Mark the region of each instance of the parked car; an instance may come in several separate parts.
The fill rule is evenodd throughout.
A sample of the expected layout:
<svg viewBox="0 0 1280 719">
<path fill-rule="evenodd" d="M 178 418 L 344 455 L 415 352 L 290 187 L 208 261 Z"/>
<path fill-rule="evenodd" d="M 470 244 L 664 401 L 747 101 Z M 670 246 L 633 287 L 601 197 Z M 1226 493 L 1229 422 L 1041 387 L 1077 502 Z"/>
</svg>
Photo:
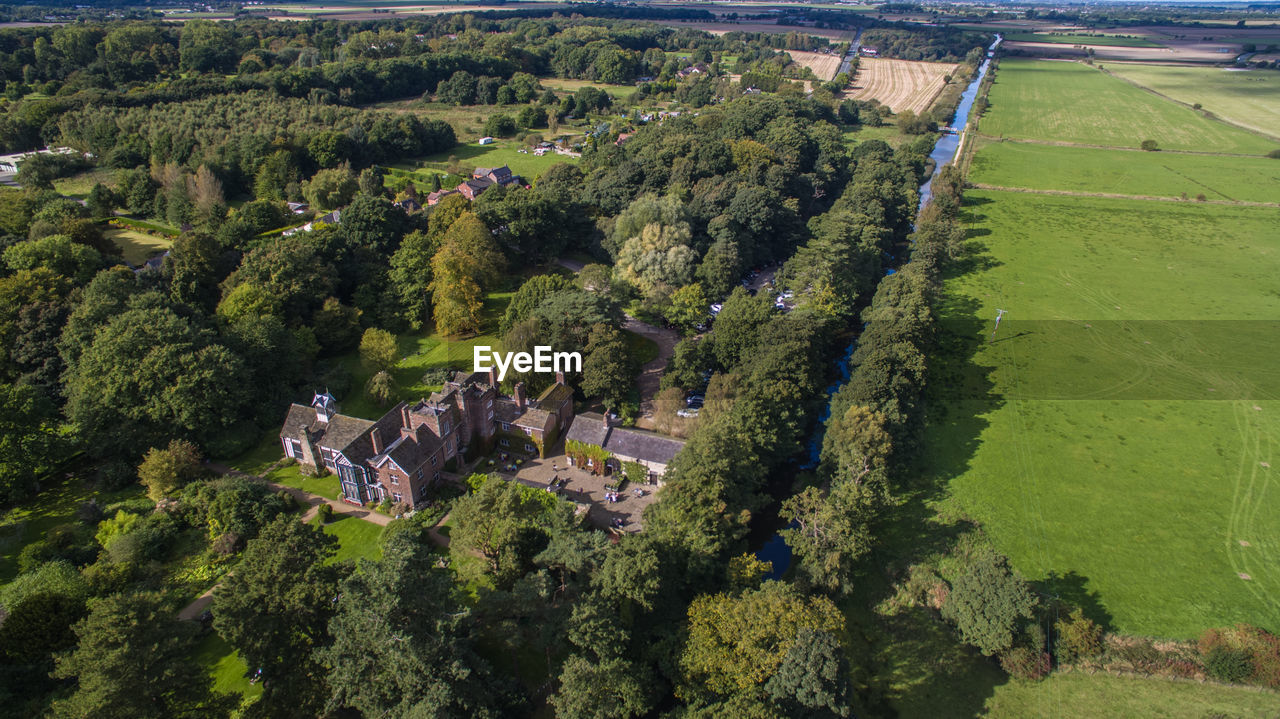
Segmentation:
<svg viewBox="0 0 1280 719">
<path fill-rule="evenodd" d="M 710 306 L 710 311 L 713 316 L 717 315 L 723 309 L 723 305 L 719 303 L 715 303 Z"/>
</svg>

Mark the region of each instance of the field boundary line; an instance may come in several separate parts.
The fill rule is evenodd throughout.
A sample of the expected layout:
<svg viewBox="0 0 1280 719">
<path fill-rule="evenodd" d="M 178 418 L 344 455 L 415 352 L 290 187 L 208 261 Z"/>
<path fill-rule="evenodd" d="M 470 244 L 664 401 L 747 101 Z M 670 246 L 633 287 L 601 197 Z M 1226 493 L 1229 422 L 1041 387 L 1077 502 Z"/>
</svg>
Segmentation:
<svg viewBox="0 0 1280 719">
<path fill-rule="evenodd" d="M 1094 197 L 1099 198 L 1188 203 L 1196 205 L 1208 205 L 1260 207 L 1280 207 L 1280 203 L 1226 200 L 1186 200 L 1176 197 L 1122 194 L 1118 193 L 1085 192 L 1077 191 L 1013 187 L 970 182 L 966 185 L 974 189 L 985 190 L 1061 196 Z"/>
<path fill-rule="evenodd" d="M 1135 87 L 1158 97 L 1196 112 L 1206 119 L 1227 125 L 1273 141 L 1280 141 L 1280 136 L 1272 135 L 1228 120 L 1212 112 L 1178 100 L 1123 76 L 1114 73 L 1099 65 L 1097 69 L 1107 75 L 1125 82 Z"/>
<path fill-rule="evenodd" d="M 1136 147 L 1116 146 L 1035 139 L 1009 137 L 981 134 L 982 138 L 998 142 L 1006 142 L 1063 147 L 1078 147 L 1119 151 L 1136 152 L 1147 152 Z M 1203 151 L 1160 149 L 1158 153 L 1240 158 L 1265 158 L 1265 155 Z"/>
</svg>

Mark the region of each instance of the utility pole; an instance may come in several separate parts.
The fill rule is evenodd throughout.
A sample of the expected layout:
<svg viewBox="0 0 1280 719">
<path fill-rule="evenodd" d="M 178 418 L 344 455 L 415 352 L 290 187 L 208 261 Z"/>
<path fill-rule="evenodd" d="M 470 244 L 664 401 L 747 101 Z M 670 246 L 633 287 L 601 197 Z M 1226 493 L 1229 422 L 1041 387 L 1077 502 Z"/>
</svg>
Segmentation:
<svg viewBox="0 0 1280 719">
<path fill-rule="evenodd" d="M 997 316 L 995 320 L 995 325 L 992 332 L 991 336 L 990 341 L 993 342 L 1001 320 L 1008 311 L 1001 309 L 997 309 Z"/>
</svg>

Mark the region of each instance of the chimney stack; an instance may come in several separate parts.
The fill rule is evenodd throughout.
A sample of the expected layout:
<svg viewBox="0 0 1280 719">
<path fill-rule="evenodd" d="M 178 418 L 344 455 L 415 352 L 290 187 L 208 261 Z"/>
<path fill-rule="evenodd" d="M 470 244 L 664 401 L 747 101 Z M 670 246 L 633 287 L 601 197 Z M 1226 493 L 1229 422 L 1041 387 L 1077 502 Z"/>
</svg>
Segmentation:
<svg viewBox="0 0 1280 719">
<path fill-rule="evenodd" d="M 563 371 L 556 371 L 556 383 L 560 385 L 564 385 L 566 384 L 565 380 L 565 376 Z"/>
<path fill-rule="evenodd" d="M 406 402 L 406 404 L 401 405 L 402 425 L 407 428 L 411 428 L 412 426 L 410 415 L 410 409 Z"/>
<path fill-rule="evenodd" d="M 518 410 L 523 411 L 525 408 L 524 382 L 516 382 L 514 387 L 513 398 L 514 401 Z"/>
<path fill-rule="evenodd" d="M 499 388 L 498 371 L 495 367 L 491 367 L 488 372 L 488 384 L 495 389 Z"/>
<path fill-rule="evenodd" d="M 376 455 L 382 454 L 382 443 L 380 435 L 379 428 L 375 426 L 371 431 L 370 436 L 373 447 L 373 453 Z"/>
</svg>

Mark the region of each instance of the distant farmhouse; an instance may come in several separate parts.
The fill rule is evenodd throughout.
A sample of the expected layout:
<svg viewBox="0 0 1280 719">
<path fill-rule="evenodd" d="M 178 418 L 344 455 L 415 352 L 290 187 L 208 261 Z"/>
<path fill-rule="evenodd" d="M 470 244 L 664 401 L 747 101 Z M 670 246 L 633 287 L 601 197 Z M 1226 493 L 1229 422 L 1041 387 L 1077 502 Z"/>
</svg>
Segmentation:
<svg viewBox="0 0 1280 719">
<path fill-rule="evenodd" d="M 430 193 L 427 197 L 427 206 L 433 206 L 446 196 L 459 193 L 472 201 L 486 190 L 495 185 L 507 186 L 514 184 L 523 184 L 523 178 L 512 173 L 508 166 L 504 166 L 492 168 L 476 167 L 472 174 L 472 178 L 465 181 L 452 190 L 441 190 Z"/>
<path fill-rule="evenodd" d="M 317 471 L 322 467 L 338 476 L 344 501 L 356 504 L 385 501 L 404 502 L 412 507 L 425 498 L 427 488 L 440 479 L 440 472 L 458 463 L 503 447 L 543 456 L 572 423 L 572 390 L 564 384 L 562 376 L 535 401 L 526 401 L 523 383 L 517 383 L 512 397 L 499 394 L 495 369 L 489 373 L 456 373 L 439 391 L 414 404 L 400 403 L 376 421 L 339 414 L 336 401 L 328 392 L 315 395 L 310 405 L 292 404 L 279 435 L 285 455 L 296 459 L 306 470 Z"/>
</svg>

